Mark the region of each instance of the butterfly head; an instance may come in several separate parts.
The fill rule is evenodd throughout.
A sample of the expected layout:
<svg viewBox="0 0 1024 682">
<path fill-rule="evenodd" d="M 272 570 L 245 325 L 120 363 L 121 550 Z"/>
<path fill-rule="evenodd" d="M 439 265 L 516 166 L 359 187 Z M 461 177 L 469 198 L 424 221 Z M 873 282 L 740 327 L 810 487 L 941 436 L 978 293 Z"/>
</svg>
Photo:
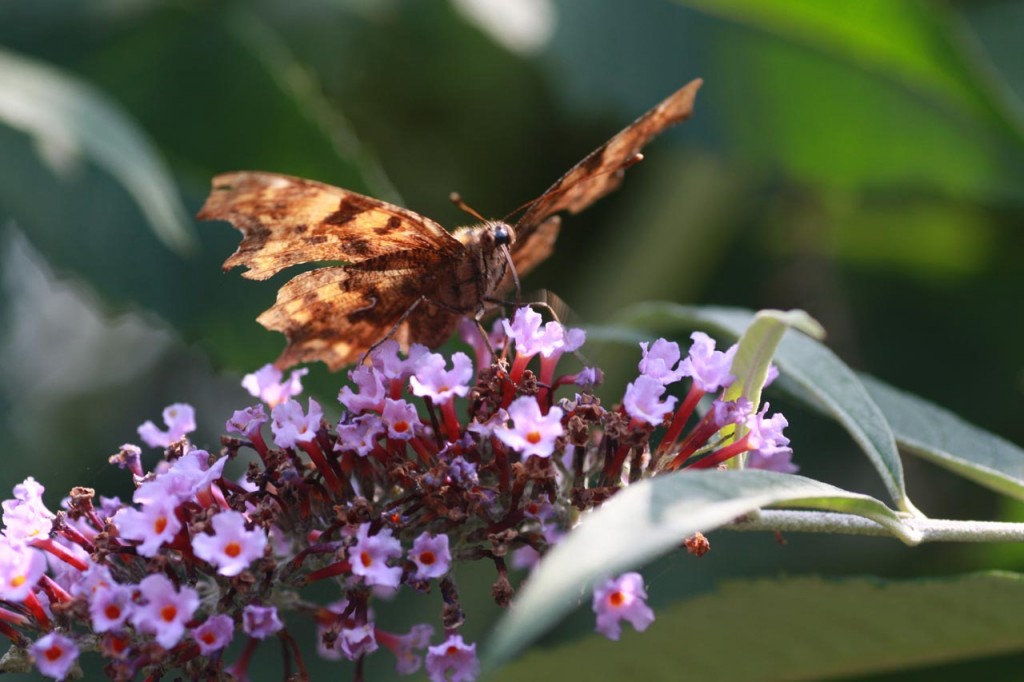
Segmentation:
<svg viewBox="0 0 1024 682">
<path fill-rule="evenodd" d="M 495 246 L 510 246 L 514 241 L 514 231 L 512 227 L 502 222 L 497 222 L 489 225 Z"/>
</svg>

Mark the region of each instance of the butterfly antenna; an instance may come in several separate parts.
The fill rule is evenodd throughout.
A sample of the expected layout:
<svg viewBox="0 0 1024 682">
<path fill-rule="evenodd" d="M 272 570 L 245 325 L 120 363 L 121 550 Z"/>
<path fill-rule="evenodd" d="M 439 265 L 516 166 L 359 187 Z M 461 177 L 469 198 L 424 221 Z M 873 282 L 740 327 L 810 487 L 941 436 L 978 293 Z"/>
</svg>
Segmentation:
<svg viewBox="0 0 1024 682">
<path fill-rule="evenodd" d="M 474 217 L 482 222 L 490 222 L 485 218 L 481 214 L 464 202 L 461 196 L 458 192 L 452 192 L 448 195 L 450 200 L 456 207 Z"/>
<path fill-rule="evenodd" d="M 521 205 L 503 217 L 501 222 L 507 222 L 513 216 L 534 204 L 542 198 L 553 196 L 563 193 L 572 189 L 573 185 L 570 184 L 558 190 L 554 191 L 549 191 Z M 644 159 L 644 155 L 638 152 L 625 161 L 617 167 L 608 170 L 601 173 L 597 173 L 589 177 L 599 177 L 611 173 L 621 173 L 640 162 Z M 588 156 L 581 164 L 591 157 Z"/>
</svg>

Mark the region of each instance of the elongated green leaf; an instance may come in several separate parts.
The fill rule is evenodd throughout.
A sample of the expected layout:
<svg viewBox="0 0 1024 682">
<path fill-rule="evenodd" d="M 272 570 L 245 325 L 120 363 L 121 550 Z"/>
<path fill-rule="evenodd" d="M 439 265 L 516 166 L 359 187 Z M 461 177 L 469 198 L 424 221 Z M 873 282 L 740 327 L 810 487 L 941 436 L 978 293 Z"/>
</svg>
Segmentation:
<svg viewBox="0 0 1024 682">
<path fill-rule="evenodd" d="M 642 481 L 625 489 L 583 520 L 580 526 L 558 543 L 531 577 L 508 616 L 500 624 L 493 637 L 489 654 L 492 661 L 503 661 L 586 598 L 594 581 L 639 565 L 657 555 L 679 546 L 683 539 L 699 530 L 706 532 L 760 508 L 773 505 L 840 511 L 869 518 L 888 528 L 897 537 L 911 544 L 920 540 L 919 535 L 902 523 L 897 515 L 876 499 L 802 477 L 755 470 L 735 471 L 681 472 Z"/>
<path fill-rule="evenodd" d="M 894 436 L 884 414 L 872 399 L 853 371 L 825 346 L 803 335 L 787 334 L 780 343 L 774 361 L 786 377 L 804 390 L 817 407 L 832 415 L 847 431 L 862 449 L 880 474 L 891 496 L 901 510 L 916 512 L 906 493 L 902 466 Z M 710 329 L 727 336 L 738 337 L 749 325 L 753 317 L 751 312 L 739 309 L 682 306 L 670 303 L 648 303 L 635 306 L 622 312 L 618 318 L 623 324 L 661 329 L 671 326 L 696 327 Z"/>
<path fill-rule="evenodd" d="M 33 137 L 40 152 L 58 173 L 85 157 L 114 176 L 134 198 L 155 233 L 168 247 L 183 252 L 195 246 L 195 238 L 187 212 L 178 198 L 177 190 L 163 162 L 143 131 L 113 102 L 92 87 L 54 68 L 0 49 L 0 121 Z"/>
<path fill-rule="evenodd" d="M 728 583 L 716 592 L 664 608 L 656 608 L 657 620 L 647 631 L 637 634 L 625 629 L 623 641 L 613 643 L 595 635 L 553 650 L 532 653 L 495 675 L 498 680 L 547 679 L 641 679 L 645 681 L 691 679 L 703 681 L 817 680 L 883 672 L 1024 650 L 1024 631 L 1018 626 L 1024 603 L 1024 580 L 1018 574 L 988 573 L 949 578 L 898 582 L 864 579 L 830 580 L 805 578 Z"/>
<path fill-rule="evenodd" d="M 737 379 L 725 393 L 725 398 L 729 400 L 742 396 L 756 406 L 760 404 L 761 392 L 777 348 L 787 328 L 793 327 L 815 338 L 824 338 L 824 330 L 819 323 L 803 311 L 792 311 L 764 310 L 758 312 L 740 338 L 732 369 Z"/>
<path fill-rule="evenodd" d="M 996 491 L 1024 500 L 1024 449 L 991 433 L 972 425 L 950 412 L 927 401 L 897 389 L 869 376 L 861 375 L 861 380 L 874 400 L 886 414 L 901 449 Z"/>
</svg>

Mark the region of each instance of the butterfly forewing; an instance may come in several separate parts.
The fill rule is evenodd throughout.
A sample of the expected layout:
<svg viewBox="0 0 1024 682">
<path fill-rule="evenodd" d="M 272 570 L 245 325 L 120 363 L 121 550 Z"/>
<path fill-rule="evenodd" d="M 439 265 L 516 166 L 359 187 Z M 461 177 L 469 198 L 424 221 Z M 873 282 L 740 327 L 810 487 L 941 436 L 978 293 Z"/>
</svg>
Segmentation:
<svg viewBox="0 0 1024 682">
<path fill-rule="evenodd" d="M 623 172 L 645 145 L 667 128 L 692 116 L 696 92 L 702 84 L 702 79 L 695 79 L 671 95 L 617 134 L 573 167 L 530 205 L 515 227 L 517 238 L 527 244 L 531 234 L 541 226 L 547 218 L 561 211 L 580 212 L 621 184 Z"/>
<path fill-rule="evenodd" d="M 357 262 L 399 251 L 430 249 L 455 258 L 465 248 L 437 223 L 406 209 L 385 202 L 319 182 L 278 174 L 258 172 L 235 172 L 214 177 L 212 190 L 198 217 L 202 219 L 229 221 L 244 234 L 237 251 L 223 263 L 226 270 L 241 265 L 249 268 L 243 275 L 252 279 L 265 279 L 290 266 L 317 261 Z"/>
</svg>

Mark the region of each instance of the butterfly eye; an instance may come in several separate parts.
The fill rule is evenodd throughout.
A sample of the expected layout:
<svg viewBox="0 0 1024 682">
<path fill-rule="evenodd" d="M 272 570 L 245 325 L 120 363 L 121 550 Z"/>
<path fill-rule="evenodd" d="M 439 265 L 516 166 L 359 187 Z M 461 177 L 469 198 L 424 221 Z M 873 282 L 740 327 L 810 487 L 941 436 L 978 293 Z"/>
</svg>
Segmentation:
<svg viewBox="0 0 1024 682">
<path fill-rule="evenodd" d="M 511 238 L 509 228 L 504 225 L 497 225 L 494 230 L 494 238 L 496 245 L 503 246 L 508 246 L 511 242 Z"/>
</svg>

